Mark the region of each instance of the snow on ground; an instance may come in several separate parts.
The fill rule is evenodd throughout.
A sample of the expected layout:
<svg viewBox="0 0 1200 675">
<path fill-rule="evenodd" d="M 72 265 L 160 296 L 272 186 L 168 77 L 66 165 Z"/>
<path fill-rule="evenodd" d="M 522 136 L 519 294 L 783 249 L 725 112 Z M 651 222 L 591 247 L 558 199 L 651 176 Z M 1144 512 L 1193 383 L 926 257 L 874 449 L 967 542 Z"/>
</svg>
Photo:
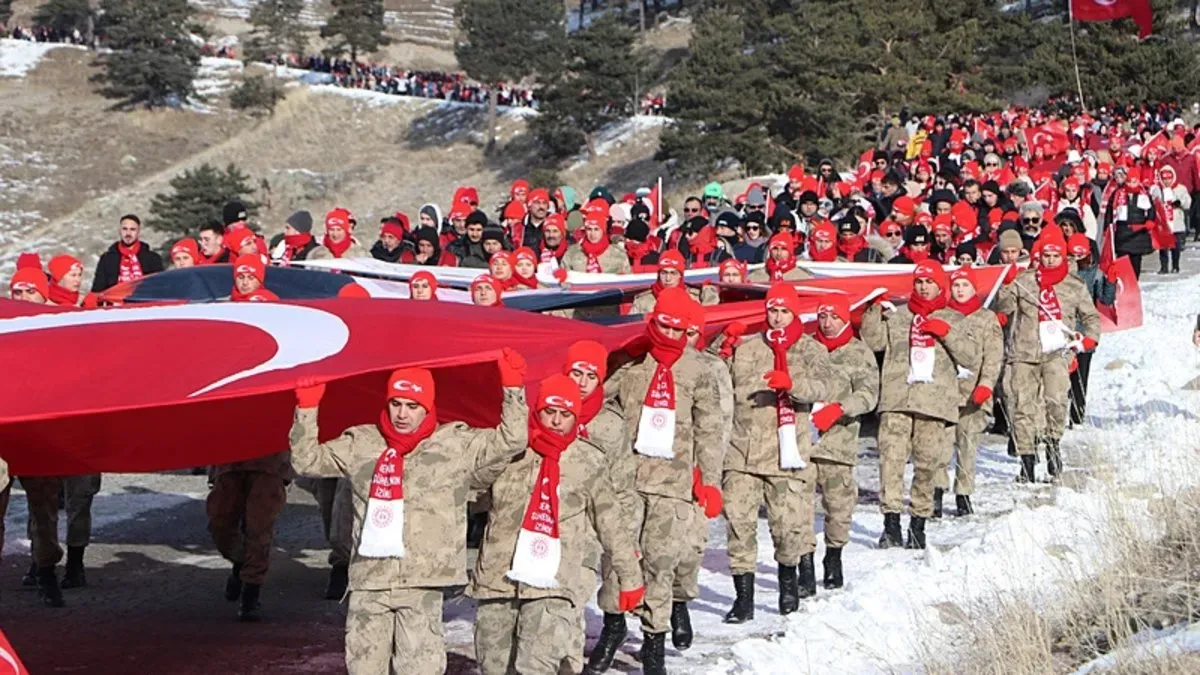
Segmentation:
<svg viewBox="0 0 1200 675">
<path fill-rule="evenodd" d="M 55 49 L 62 48 L 84 49 L 84 47 L 74 45 L 57 43 L 40 43 L 23 40 L 3 38 L 0 41 L 0 77 L 25 77 L 40 61 L 46 54 Z"/>
<path fill-rule="evenodd" d="M 1163 660 L 1183 655 L 1200 653 L 1200 624 L 1185 625 L 1181 624 L 1164 630 L 1148 630 L 1134 636 L 1134 645 L 1123 647 L 1089 662 L 1075 671 L 1072 675 L 1092 675 L 1096 673 L 1109 672 L 1119 667 L 1129 668 L 1143 661 L 1152 660 L 1159 663 Z M 1150 673 L 1158 670 L 1151 668 Z"/>
<path fill-rule="evenodd" d="M 244 65 L 241 61 L 234 59 L 211 57 L 202 57 L 199 69 L 193 83 L 197 94 L 203 97 L 220 96 L 233 86 L 233 79 L 235 75 L 240 75 L 244 69 Z"/>
</svg>

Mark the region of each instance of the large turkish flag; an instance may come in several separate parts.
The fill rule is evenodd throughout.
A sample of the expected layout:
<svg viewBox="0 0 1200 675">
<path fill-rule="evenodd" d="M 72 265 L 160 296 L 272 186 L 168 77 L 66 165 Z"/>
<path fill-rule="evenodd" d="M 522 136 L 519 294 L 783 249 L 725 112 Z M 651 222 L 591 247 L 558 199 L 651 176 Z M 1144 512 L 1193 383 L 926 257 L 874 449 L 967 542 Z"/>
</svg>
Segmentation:
<svg viewBox="0 0 1200 675">
<path fill-rule="evenodd" d="M 1152 33 L 1152 10 L 1150 0 L 1070 0 L 1071 17 L 1075 20 L 1086 22 L 1098 22 L 1111 21 L 1124 18 L 1132 18 L 1139 27 L 1139 38 L 1144 39 Z"/>
</svg>

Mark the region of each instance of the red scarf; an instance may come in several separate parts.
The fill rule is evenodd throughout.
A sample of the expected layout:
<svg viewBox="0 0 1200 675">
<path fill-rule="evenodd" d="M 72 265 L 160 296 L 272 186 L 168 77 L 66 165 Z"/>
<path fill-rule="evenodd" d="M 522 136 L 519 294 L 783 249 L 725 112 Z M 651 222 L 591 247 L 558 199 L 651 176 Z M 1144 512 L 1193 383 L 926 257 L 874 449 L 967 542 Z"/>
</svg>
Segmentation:
<svg viewBox="0 0 1200 675">
<path fill-rule="evenodd" d="M 388 410 L 386 406 L 381 412 L 377 427 L 387 444 L 388 448 L 396 450 L 398 454 L 394 459 L 396 471 L 391 474 L 402 478 L 404 457 L 415 449 L 418 444 L 430 437 L 437 427 L 437 420 L 436 409 L 430 410 L 414 432 L 405 434 L 397 431 L 392 423 Z M 376 486 L 381 485 L 379 468 L 384 459 L 382 454 L 377 463 L 374 477 L 372 483 L 372 497 L 377 491 Z M 399 481 L 395 481 L 390 494 L 395 495 L 386 497 L 398 499 L 402 498 L 402 486 Z"/>
<path fill-rule="evenodd" d="M 919 263 L 927 260 L 930 256 L 930 248 L 923 251 L 917 251 L 905 246 L 901 246 L 900 253 L 909 259 L 913 263 Z"/>
<path fill-rule="evenodd" d="M 56 283 L 49 286 L 49 301 L 57 305 L 70 306 L 77 306 L 79 299 L 79 291 L 70 291 Z"/>
<path fill-rule="evenodd" d="M 280 297 L 263 287 L 249 293 L 243 294 L 235 286 L 231 292 L 231 300 L 237 302 L 255 302 L 278 301 Z"/>
<path fill-rule="evenodd" d="M 359 555 L 371 558 L 401 558 L 405 556 L 403 491 L 404 458 L 422 441 L 430 437 L 437 427 L 436 411 L 431 409 L 413 433 L 403 434 L 395 430 L 390 418 L 388 407 L 385 406 L 380 415 L 377 427 L 386 444 L 375 464 L 368 497 L 368 502 L 358 548 Z"/>
<path fill-rule="evenodd" d="M 553 249 L 548 248 L 544 241 L 542 243 L 540 258 L 542 262 L 549 262 L 551 258 L 557 260 L 561 260 L 565 254 L 568 246 L 567 238 L 565 236 L 558 246 Z"/>
<path fill-rule="evenodd" d="M 924 348 L 935 347 L 936 338 L 931 334 L 924 332 L 923 327 L 929 314 L 946 307 L 947 302 L 945 296 L 940 295 L 932 300 L 926 300 L 913 293 L 908 301 L 908 307 L 913 312 L 914 316 L 910 329 L 909 344 L 911 348 L 917 347 Z"/>
<path fill-rule="evenodd" d="M 328 235 L 325 235 L 322 242 L 323 246 L 330 250 L 335 258 L 341 258 L 351 245 L 352 243 L 352 238 L 348 235 L 344 238 L 340 244 L 332 242 Z"/>
<path fill-rule="evenodd" d="M 940 295 L 931 300 L 925 300 L 913 292 L 908 301 L 908 307 L 914 314 L 924 318 L 933 312 L 945 308 L 947 304 L 946 299 L 944 295 Z"/>
<path fill-rule="evenodd" d="M 582 250 L 587 256 L 586 272 L 593 273 L 598 273 L 602 272 L 599 257 L 609 248 L 609 242 L 606 236 L 600 242 L 592 243 L 585 238 L 580 244 Z"/>
<path fill-rule="evenodd" d="M 948 301 L 946 306 L 951 309 L 956 311 L 965 316 L 969 316 L 982 307 L 982 301 L 978 295 L 974 295 L 965 302 L 960 302 L 952 298 Z"/>
<path fill-rule="evenodd" d="M 809 256 L 812 261 L 817 262 L 836 262 L 838 251 L 836 244 L 831 246 L 823 251 L 818 251 L 816 247 L 816 243 L 815 239 L 809 239 Z"/>
<path fill-rule="evenodd" d="M 671 368 L 682 355 L 686 344 L 686 337 L 671 341 L 653 323 L 646 328 L 650 346 L 649 353 L 656 365 L 643 401 L 643 409 L 639 420 L 638 435 L 634 444 L 636 452 L 646 456 L 668 459 L 674 459 L 673 447 L 676 400 L 675 382 Z"/>
<path fill-rule="evenodd" d="M 780 466 L 784 469 L 803 469 L 806 464 L 800 455 L 796 439 L 796 417 L 790 392 L 779 390 L 776 393 L 777 423 L 777 435 L 779 442 Z M 803 325 L 798 316 L 785 328 L 767 330 L 764 334 L 764 339 L 773 353 L 773 371 L 789 372 L 787 356 L 787 350 L 803 336 Z"/>
<path fill-rule="evenodd" d="M 515 273 L 511 279 L 514 287 L 520 285 L 530 289 L 536 289 L 538 286 L 537 276 L 523 277 Z"/>
<path fill-rule="evenodd" d="M 846 240 L 839 240 L 837 248 L 841 253 L 849 262 L 853 262 L 856 255 L 868 246 L 866 239 L 860 234 Z"/>
<path fill-rule="evenodd" d="M 524 514 L 511 568 L 506 576 L 515 581 L 539 588 L 553 588 L 559 586 L 556 577 L 561 560 L 559 517 L 560 457 L 577 437 L 578 427 L 565 435 L 549 430 L 542 425 L 536 413 L 531 413 L 529 421 L 529 447 L 542 458 L 537 478 L 531 487 L 531 495 Z"/>
<path fill-rule="evenodd" d="M 849 323 L 846 323 L 843 329 L 838 335 L 831 337 L 827 337 L 819 329 L 815 332 L 814 336 L 817 342 L 825 346 L 828 351 L 832 352 L 848 344 L 853 337 L 853 332 Z"/>
<path fill-rule="evenodd" d="M 283 253 L 283 260 L 290 262 L 299 251 L 313 241 L 313 236 L 309 233 L 300 233 L 292 235 L 285 235 L 284 240 L 286 247 Z"/>
<path fill-rule="evenodd" d="M 578 435 L 585 439 L 590 439 L 590 435 L 586 427 L 596 417 L 603 407 L 604 403 L 603 387 L 599 386 L 591 394 L 583 399 L 580 413 L 578 416 Z"/>
<path fill-rule="evenodd" d="M 118 242 L 117 247 L 121 256 L 119 270 L 118 281 L 122 283 L 137 280 L 143 278 L 143 273 L 138 256 L 142 243 L 137 240 L 132 246 L 126 247 L 123 243 Z"/>
<path fill-rule="evenodd" d="M 1064 280 L 1068 272 L 1068 266 L 1064 263 L 1054 268 L 1039 267 L 1035 273 L 1040 292 L 1038 313 L 1040 321 L 1061 320 L 1063 316 L 1060 302 L 1055 289 L 1055 285 Z"/>
<path fill-rule="evenodd" d="M 765 267 L 772 281 L 779 281 L 784 280 L 784 275 L 796 267 L 797 263 L 796 258 L 793 256 L 782 262 L 777 261 L 771 257 L 766 260 Z"/>
<path fill-rule="evenodd" d="M 654 236 L 649 236 L 645 242 L 639 242 L 629 239 L 624 240 L 625 252 L 634 268 L 634 272 L 639 272 L 638 266 L 641 265 L 641 260 L 651 253 L 658 251 L 661 244 L 661 240 Z"/>
</svg>

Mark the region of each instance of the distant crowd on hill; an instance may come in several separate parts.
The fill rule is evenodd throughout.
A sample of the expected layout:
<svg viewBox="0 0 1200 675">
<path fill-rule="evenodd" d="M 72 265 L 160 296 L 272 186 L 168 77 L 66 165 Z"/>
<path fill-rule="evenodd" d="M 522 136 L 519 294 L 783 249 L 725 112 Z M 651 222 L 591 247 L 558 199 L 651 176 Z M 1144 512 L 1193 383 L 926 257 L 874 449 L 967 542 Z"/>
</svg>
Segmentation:
<svg viewBox="0 0 1200 675">
<path fill-rule="evenodd" d="M 60 43 L 80 45 L 86 44 L 86 40 L 79 30 L 75 29 L 70 32 L 60 31 L 52 27 L 40 26 L 30 28 L 14 24 L 8 32 L 9 38 L 44 43 Z"/>
</svg>

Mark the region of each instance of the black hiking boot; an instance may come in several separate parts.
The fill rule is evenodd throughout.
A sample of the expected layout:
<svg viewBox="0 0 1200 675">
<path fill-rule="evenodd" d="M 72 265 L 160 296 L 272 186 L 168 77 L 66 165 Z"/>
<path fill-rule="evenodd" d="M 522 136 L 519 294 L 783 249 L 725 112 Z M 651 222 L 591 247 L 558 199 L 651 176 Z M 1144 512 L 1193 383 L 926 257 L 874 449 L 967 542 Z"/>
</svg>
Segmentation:
<svg viewBox="0 0 1200 675">
<path fill-rule="evenodd" d="M 21 580 L 21 586 L 34 587 L 38 585 L 38 569 L 36 562 L 32 562 L 28 570 Z"/>
<path fill-rule="evenodd" d="M 644 633 L 644 639 L 641 656 L 644 675 L 666 675 L 665 664 L 665 633 Z"/>
<path fill-rule="evenodd" d="M 921 550 L 926 548 L 925 525 L 927 519 L 917 516 L 910 516 L 907 540 L 904 548 Z"/>
<path fill-rule="evenodd" d="M 329 578 L 325 592 L 324 598 L 328 600 L 336 600 L 340 601 L 345 595 L 348 585 L 348 565 L 342 564 L 332 566 L 330 573 Z"/>
<path fill-rule="evenodd" d="M 801 599 L 809 598 L 816 595 L 816 586 L 814 553 L 811 552 L 802 556 L 799 562 L 798 592 Z"/>
<path fill-rule="evenodd" d="M 673 646 L 678 650 L 683 651 L 689 648 L 693 641 L 693 634 L 687 602 L 675 601 L 672 606 L 671 619 L 671 634 Z"/>
<path fill-rule="evenodd" d="M 777 578 L 779 589 L 778 606 L 780 615 L 787 615 L 797 610 L 799 605 L 799 595 L 798 570 L 797 566 L 785 565 L 778 566 Z"/>
<path fill-rule="evenodd" d="M 1018 475 L 1017 480 L 1018 483 L 1027 483 L 1031 484 L 1036 482 L 1036 473 L 1035 469 L 1037 460 L 1036 455 L 1032 454 L 1020 456 L 1022 467 L 1021 471 Z"/>
<path fill-rule="evenodd" d="M 754 573 L 745 573 L 733 576 L 736 595 L 735 601 L 730 611 L 725 615 L 724 622 L 731 624 L 741 624 L 754 618 Z"/>
<path fill-rule="evenodd" d="M 1054 438 L 1048 438 L 1045 440 L 1046 446 L 1047 471 L 1052 482 L 1057 482 L 1058 479 L 1062 472 L 1062 461 L 1059 440 Z"/>
<path fill-rule="evenodd" d="M 603 619 L 603 626 L 602 631 L 590 655 L 584 670 L 584 675 L 598 675 L 607 671 L 611 665 L 619 648 L 626 638 L 627 630 L 625 615 L 605 613 Z"/>
<path fill-rule="evenodd" d="M 39 597 L 46 606 L 56 608 L 64 607 L 65 603 L 56 574 L 56 568 L 53 566 L 38 569 L 37 577 L 38 593 Z"/>
<path fill-rule="evenodd" d="M 260 584 L 244 583 L 241 594 L 241 600 L 238 613 L 238 620 L 245 622 L 254 622 L 260 620 L 260 603 L 259 601 L 261 586 Z"/>
<path fill-rule="evenodd" d="M 844 583 L 843 579 L 842 562 L 841 558 L 842 548 L 827 548 L 823 561 L 823 569 L 824 573 L 823 584 L 826 589 L 833 589 L 842 588 Z"/>
<path fill-rule="evenodd" d="M 903 547 L 903 541 L 900 522 L 900 514 L 894 513 L 885 514 L 884 530 L 879 540 L 878 547 L 882 549 Z"/>
<path fill-rule="evenodd" d="M 935 519 L 941 519 L 943 516 L 943 503 L 945 492 L 944 488 L 935 488 L 933 494 L 933 512 L 932 517 Z"/>
<path fill-rule="evenodd" d="M 973 507 L 969 495 L 957 495 L 956 498 L 957 516 L 962 517 L 967 516 L 974 513 Z"/>
<path fill-rule="evenodd" d="M 83 558 L 85 547 L 69 547 L 67 553 L 67 560 L 64 575 L 61 584 L 61 589 L 71 589 L 85 587 L 87 585 L 83 562 Z"/>
<path fill-rule="evenodd" d="M 241 563 L 233 563 L 230 575 L 227 579 L 224 592 L 224 596 L 227 601 L 234 602 L 238 601 L 242 593 L 243 587 L 243 583 L 240 578 Z"/>
</svg>

